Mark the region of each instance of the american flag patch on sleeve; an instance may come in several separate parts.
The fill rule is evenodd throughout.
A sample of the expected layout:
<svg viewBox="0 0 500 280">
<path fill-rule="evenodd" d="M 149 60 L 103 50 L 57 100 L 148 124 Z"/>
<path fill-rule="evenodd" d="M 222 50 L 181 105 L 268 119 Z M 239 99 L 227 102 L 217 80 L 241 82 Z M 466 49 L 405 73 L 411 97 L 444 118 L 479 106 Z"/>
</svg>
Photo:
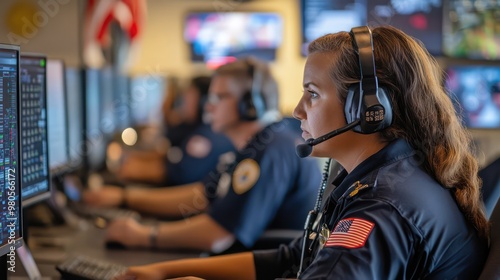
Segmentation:
<svg viewBox="0 0 500 280">
<path fill-rule="evenodd" d="M 350 249 L 363 247 L 366 241 L 374 226 L 374 223 L 358 218 L 347 218 L 349 219 L 344 219 L 338 222 L 336 226 L 326 242 L 324 247 L 329 247 L 338 246 L 348 248 Z"/>
</svg>

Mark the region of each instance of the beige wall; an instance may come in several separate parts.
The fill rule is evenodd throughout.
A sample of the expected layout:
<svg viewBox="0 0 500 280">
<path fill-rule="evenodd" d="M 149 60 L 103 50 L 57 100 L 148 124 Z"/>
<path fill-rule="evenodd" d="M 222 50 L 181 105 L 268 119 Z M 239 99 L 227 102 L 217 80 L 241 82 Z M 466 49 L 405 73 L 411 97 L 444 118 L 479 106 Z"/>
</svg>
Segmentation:
<svg viewBox="0 0 500 280">
<path fill-rule="evenodd" d="M 78 21 L 78 7 L 83 2 L 76 0 L 1 0 L 0 5 L 0 43 L 13 43 L 21 46 L 21 50 L 25 52 L 32 52 L 43 53 L 52 58 L 64 59 L 67 64 L 71 66 L 76 66 L 80 64 L 79 54 Z M 6 23 L 9 17 L 15 14 L 19 18 L 24 18 L 21 29 L 23 33 L 19 36 L 13 35 Z M 30 12 L 29 7 L 30 5 L 38 10 Z"/>
<path fill-rule="evenodd" d="M 194 64 L 190 62 L 188 46 L 183 39 L 183 24 L 186 14 L 190 11 L 209 11 L 213 10 L 232 11 L 266 11 L 277 12 L 282 16 L 284 27 L 283 42 L 277 53 L 277 60 L 271 65 L 273 73 L 278 81 L 281 95 L 281 107 L 283 111 L 288 113 L 292 111 L 302 91 L 302 70 L 305 60 L 300 54 L 299 46 L 300 40 L 300 26 L 298 4 L 299 0 L 255 0 L 248 3 L 240 4 L 233 1 L 198 0 L 182 1 L 148 0 L 148 16 L 146 30 L 143 42 L 143 50 L 133 72 L 155 71 L 159 70 L 185 78 L 194 74 L 206 71 L 204 65 L 200 63 Z"/>
<path fill-rule="evenodd" d="M 256 0 L 241 4 L 236 1 L 226 0 L 148 0 L 148 15 L 141 50 L 135 64 L 131 70 L 131 74 L 159 73 L 176 76 L 184 80 L 195 74 L 204 73 L 209 73 L 202 63 L 193 64 L 190 60 L 187 46 L 183 39 L 183 24 L 185 15 L 190 11 L 270 11 L 279 13 L 283 18 L 284 31 L 282 44 L 277 53 L 277 61 L 271 64 L 272 70 L 278 81 L 282 98 L 281 103 L 281 109 L 288 114 L 292 111 L 301 93 L 302 70 L 305 60 L 300 54 L 299 46 L 300 40 L 300 26 L 298 6 L 299 0 Z M 32 19 L 31 15 L 27 16 L 36 28 L 36 32 L 27 33 L 21 45 L 23 51 L 46 53 L 50 57 L 65 59 L 68 65 L 79 65 L 79 28 L 78 24 L 79 8 L 84 1 L 72 0 L 1 0 L 0 5 L 0 18 L 5 19 L 15 4 L 22 1 L 31 3 L 47 16 L 48 20 L 37 26 L 39 22 Z M 9 31 L 4 23 L 0 21 L 0 42 L 12 42 L 8 36 Z M 47 2 L 51 8 L 43 10 L 42 6 L 47 6 Z"/>
<path fill-rule="evenodd" d="M 241 4 L 228 0 L 148 0 L 148 14 L 145 31 L 142 43 L 142 49 L 134 66 L 131 70 L 131 74 L 144 74 L 158 72 L 167 75 L 174 75 L 184 79 L 196 74 L 209 71 L 203 65 L 190 63 L 188 50 L 182 36 L 184 16 L 190 11 L 218 10 L 223 11 L 266 11 L 277 12 L 282 16 L 284 25 L 283 43 L 277 53 L 277 60 L 270 65 L 279 83 L 281 95 L 281 109 L 286 113 L 290 113 L 301 94 L 302 71 L 305 59 L 300 56 L 300 24 L 298 0 L 254 0 L 247 3 Z M 45 17 L 41 14 L 40 19 L 48 19 L 43 22 L 31 20 L 32 23 L 40 23 L 35 32 L 27 33 L 21 45 L 23 51 L 46 53 L 50 57 L 64 59 L 68 65 L 73 66 L 80 65 L 79 32 L 78 20 L 84 0 L 1 0 L 0 5 L 0 42 L 10 43 L 9 32 L 4 22 L 15 3 L 23 1 L 33 3 Z M 500 155 L 500 130 L 474 130 L 473 134 L 479 147 L 478 158 L 483 165 Z M 43 8 L 39 3 L 51 3 L 48 10 Z"/>
</svg>

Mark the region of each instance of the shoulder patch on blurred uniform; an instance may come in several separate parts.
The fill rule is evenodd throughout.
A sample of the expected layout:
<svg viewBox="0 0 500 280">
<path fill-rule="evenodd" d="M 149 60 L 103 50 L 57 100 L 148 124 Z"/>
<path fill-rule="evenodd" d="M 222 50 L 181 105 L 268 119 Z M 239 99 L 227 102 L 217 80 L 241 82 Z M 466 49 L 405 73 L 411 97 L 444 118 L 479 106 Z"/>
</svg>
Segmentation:
<svg viewBox="0 0 500 280">
<path fill-rule="evenodd" d="M 193 157 L 198 158 L 203 158 L 207 156 L 210 152 L 212 147 L 212 145 L 209 139 L 200 135 L 194 135 L 189 139 L 187 144 L 186 146 L 186 150 L 187 154 Z"/>
<path fill-rule="evenodd" d="M 332 247 L 337 246 L 351 249 L 360 248 L 364 246 L 371 232 L 374 227 L 374 223 L 363 219 L 357 218 L 348 218 L 342 220 L 338 222 L 325 244 L 325 247 Z"/>
<path fill-rule="evenodd" d="M 252 188 L 260 177 L 260 167 L 256 161 L 252 159 L 246 159 L 238 163 L 233 173 L 233 188 L 235 193 L 240 195 L 246 192 Z"/>
</svg>

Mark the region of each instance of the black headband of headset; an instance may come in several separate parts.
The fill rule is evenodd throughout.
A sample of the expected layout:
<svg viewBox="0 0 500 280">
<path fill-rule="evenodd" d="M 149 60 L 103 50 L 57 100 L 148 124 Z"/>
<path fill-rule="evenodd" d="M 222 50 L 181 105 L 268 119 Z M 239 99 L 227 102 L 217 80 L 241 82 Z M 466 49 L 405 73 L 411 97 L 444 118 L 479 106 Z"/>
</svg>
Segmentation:
<svg viewBox="0 0 500 280">
<path fill-rule="evenodd" d="M 373 53 L 374 51 L 371 30 L 366 26 L 352 28 L 350 34 L 353 40 L 354 49 L 358 55 L 360 70 L 360 81 L 364 81 L 366 83 L 361 83 L 361 89 L 365 92 L 369 94 L 376 93 L 378 87 L 378 83 L 376 75 L 375 64 Z"/>
</svg>

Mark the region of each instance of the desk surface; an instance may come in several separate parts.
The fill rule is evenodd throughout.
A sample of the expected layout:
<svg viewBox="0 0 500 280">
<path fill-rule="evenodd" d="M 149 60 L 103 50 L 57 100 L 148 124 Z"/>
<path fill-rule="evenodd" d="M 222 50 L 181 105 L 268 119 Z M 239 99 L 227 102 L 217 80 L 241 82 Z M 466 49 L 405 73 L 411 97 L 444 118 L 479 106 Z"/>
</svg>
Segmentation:
<svg viewBox="0 0 500 280">
<path fill-rule="evenodd" d="M 200 253 L 181 251 L 160 251 L 138 250 L 106 249 L 104 245 L 104 230 L 95 227 L 89 223 L 83 221 L 78 228 L 64 227 L 38 228 L 30 228 L 29 237 L 29 241 L 31 252 L 44 279 L 60 279 L 60 273 L 55 269 L 55 265 L 61 262 L 68 257 L 74 255 L 83 255 L 109 262 L 121 264 L 128 266 L 139 265 L 168 260 L 193 257 L 198 257 Z M 18 258 L 16 265 L 16 272 L 9 274 L 9 280 L 22 279 L 26 279 L 26 273 Z"/>
</svg>

